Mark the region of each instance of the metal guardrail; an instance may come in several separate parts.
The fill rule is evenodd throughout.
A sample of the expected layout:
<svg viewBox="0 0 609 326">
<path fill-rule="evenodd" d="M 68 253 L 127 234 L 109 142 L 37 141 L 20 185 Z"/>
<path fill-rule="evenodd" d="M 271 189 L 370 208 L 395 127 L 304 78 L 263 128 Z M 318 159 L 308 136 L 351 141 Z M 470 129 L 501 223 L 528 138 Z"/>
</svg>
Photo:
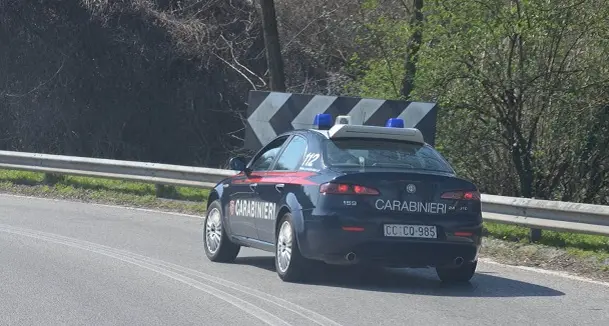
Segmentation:
<svg viewBox="0 0 609 326">
<path fill-rule="evenodd" d="M 501 196 L 482 194 L 482 208 L 484 220 L 505 224 L 524 226 L 534 229 L 542 229 L 609 236 L 609 206 L 556 201 Z"/>
<path fill-rule="evenodd" d="M 7 151 L 0 151 L 0 168 L 58 174 L 108 178 L 126 180 L 165 185 L 210 188 L 223 179 L 235 175 L 236 171 L 219 169 L 151 163 L 115 160 Z M 609 236 L 609 206 L 510 197 L 482 194 L 482 207 L 484 220 L 498 223 L 518 225 L 531 228 L 601 235 Z"/>
<path fill-rule="evenodd" d="M 67 156 L 20 152 L 0 151 L 0 168 L 59 174 L 109 178 L 142 182 L 156 184 L 210 188 L 223 179 L 236 173 L 230 170 L 152 163 Z"/>
</svg>

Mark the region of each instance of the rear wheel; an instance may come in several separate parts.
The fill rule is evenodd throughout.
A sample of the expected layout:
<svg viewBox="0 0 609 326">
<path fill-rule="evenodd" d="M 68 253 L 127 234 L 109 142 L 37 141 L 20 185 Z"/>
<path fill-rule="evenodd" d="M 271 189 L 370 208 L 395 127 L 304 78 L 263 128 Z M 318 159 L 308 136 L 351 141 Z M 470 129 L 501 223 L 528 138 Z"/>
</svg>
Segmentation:
<svg viewBox="0 0 609 326">
<path fill-rule="evenodd" d="M 437 274 L 441 281 L 448 283 L 464 283 L 469 282 L 474 275 L 477 267 L 477 261 L 472 262 L 466 262 L 461 265 L 462 266 L 449 268 L 440 267 L 436 268 Z"/>
<path fill-rule="evenodd" d="M 233 262 L 237 256 L 240 250 L 240 246 L 233 243 L 229 239 L 223 226 L 222 211 L 220 202 L 217 200 L 210 204 L 204 222 L 204 235 L 203 239 L 206 256 L 212 261 L 217 262 Z"/>
<path fill-rule="evenodd" d="M 292 216 L 290 213 L 286 213 L 281 219 L 279 223 L 279 227 L 277 231 L 276 240 L 275 265 L 278 276 L 284 281 L 289 282 L 296 282 L 304 280 L 306 260 L 301 254 L 295 238 L 295 233 L 292 221 Z"/>
</svg>

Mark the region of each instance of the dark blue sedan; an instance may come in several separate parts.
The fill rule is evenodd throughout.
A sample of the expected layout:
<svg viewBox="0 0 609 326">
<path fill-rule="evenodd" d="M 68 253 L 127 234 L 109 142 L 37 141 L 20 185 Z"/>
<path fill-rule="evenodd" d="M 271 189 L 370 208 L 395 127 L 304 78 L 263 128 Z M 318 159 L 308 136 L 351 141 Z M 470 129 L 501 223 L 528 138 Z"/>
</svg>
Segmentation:
<svg viewBox="0 0 609 326">
<path fill-rule="evenodd" d="M 283 281 L 301 281 L 307 274 L 307 270 L 316 261 L 332 264 L 361 264 L 390 267 L 435 267 L 439 278 L 446 282 L 468 282 L 475 273 L 481 240 L 482 224 L 480 193 L 474 184 L 456 176 L 454 169 L 434 148 L 426 144 L 420 131 L 413 128 L 405 128 L 402 119 L 390 119 L 385 127 L 352 125 L 348 116 L 338 116 L 335 123 L 329 115 L 316 115 L 314 129 L 294 130 L 280 135 L 266 145 L 248 163 L 239 157 L 231 159 L 231 168 L 240 172 L 222 181 L 210 192 L 204 226 L 204 246 L 207 257 L 214 262 L 231 262 L 236 258 L 242 245 L 275 253 L 276 272 Z"/>
</svg>

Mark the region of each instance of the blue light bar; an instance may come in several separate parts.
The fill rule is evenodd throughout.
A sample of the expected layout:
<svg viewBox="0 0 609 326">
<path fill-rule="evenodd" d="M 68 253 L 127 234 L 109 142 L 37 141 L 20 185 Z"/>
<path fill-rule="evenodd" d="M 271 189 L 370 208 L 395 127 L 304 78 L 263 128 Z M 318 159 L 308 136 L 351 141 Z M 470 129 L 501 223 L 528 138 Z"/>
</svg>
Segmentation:
<svg viewBox="0 0 609 326">
<path fill-rule="evenodd" d="M 332 126 L 332 116 L 329 114 L 317 114 L 314 119 L 314 123 L 313 123 L 316 128 L 322 130 L 327 130 L 331 128 Z"/>
<path fill-rule="evenodd" d="M 387 120 L 385 127 L 398 128 L 404 128 L 404 120 L 399 118 L 391 118 Z"/>
</svg>

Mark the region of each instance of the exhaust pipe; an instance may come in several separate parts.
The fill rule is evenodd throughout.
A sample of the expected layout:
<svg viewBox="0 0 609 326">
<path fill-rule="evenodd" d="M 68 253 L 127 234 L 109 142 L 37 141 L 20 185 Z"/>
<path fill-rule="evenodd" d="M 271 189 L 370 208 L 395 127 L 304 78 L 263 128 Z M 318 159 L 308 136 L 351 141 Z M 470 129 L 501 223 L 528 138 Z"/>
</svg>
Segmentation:
<svg viewBox="0 0 609 326">
<path fill-rule="evenodd" d="M 460 266 L 464 263 L 464 259 L 462 257 L 458 257 L 454 259 L 454 262 L 455 266 L 459 267 Z"/>
<path fill-rule="evenodd" d="M 345 257 L 347 261 L 352 262 L 356 259 L 356 254 L 353 252 L 349 252 L 351 253 L 348 253 Z"/>
</svg>

